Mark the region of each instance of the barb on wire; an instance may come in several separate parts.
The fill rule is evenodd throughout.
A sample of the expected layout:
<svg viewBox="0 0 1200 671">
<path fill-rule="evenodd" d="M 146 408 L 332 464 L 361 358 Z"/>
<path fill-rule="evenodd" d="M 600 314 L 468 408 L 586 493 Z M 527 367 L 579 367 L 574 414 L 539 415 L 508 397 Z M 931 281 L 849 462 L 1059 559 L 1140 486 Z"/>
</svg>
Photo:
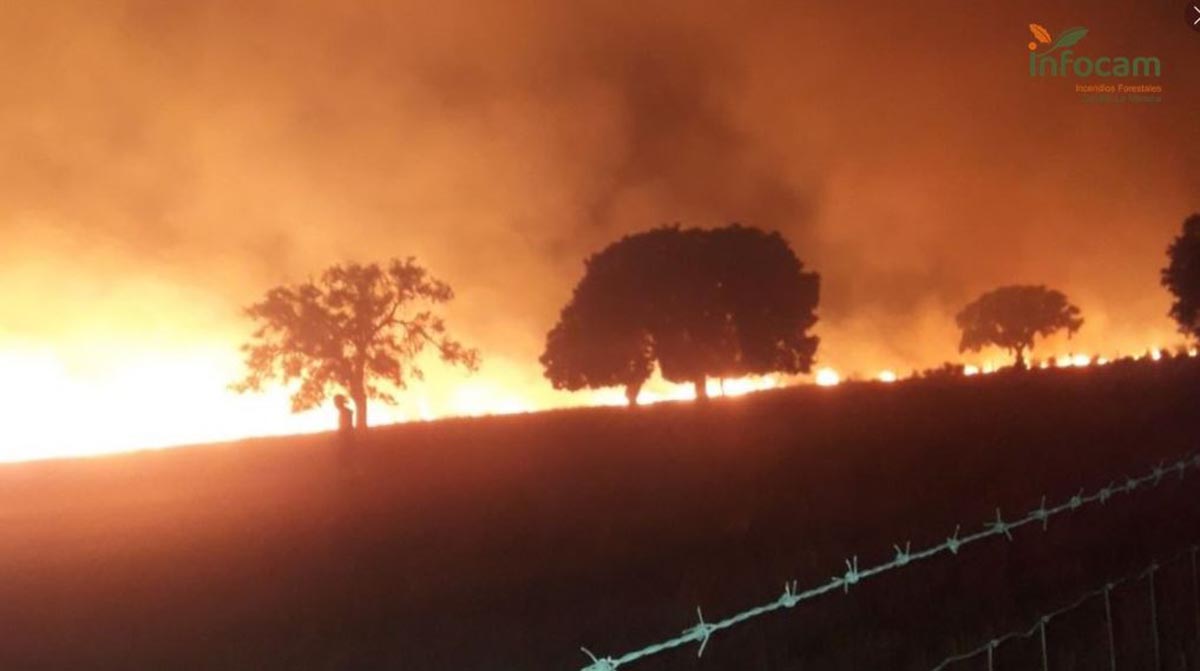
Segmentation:
<svg viewBox="0 0 1200 671">
<path fill-rule="evenodd" d="M 1040 507 L 1030 513 L 1031 518 L 1042 522 L 1043 531 L 1047 530 L 1050 515 L 1050 511 L 1046 507 L 1046 496 L 1042 495 Z"/>
<path fill-rule="evenodd" d="M 588 656 L 592 660 L 592 664 L 585 668 L 585 671 L 615 671 L 618 667 L 618 662 L 610 657 L 598 658 L 589 650 L 585 647 L 581 647 L 582 652 Z"/>
<path fill-rule="evenodd" d="M 844 575 L 840 578 L 842 587 L 844 592 L 848 592 L 850 586 L 859 582 L 862 575 L 858 569 L 858 557 L 854 556 L 851 560 L 846 560 L 845 562 L 847 569 Z"/>
<path fill-rule="evenodd" d="M 581 671 L 613 671 L 644 658 L 691 643 L 700 643 L 698 655 L 702 655 L 714 633 L 781 609 L 794 607 L 800 603 L 840 589 L 845 593 L 851 586 L 871 577 L 944 553 L 957 555 L 962 547 L 996 536 L 1003 536 L 1012 541 L 1012 531 L 1031 523 L 1040 522 L 1044 531 L 1053 516 L 1076 511 L 1092 503 L 1104 504 L 1116 495 L 1132 493 L 1145 485 L 1157 486 L 1169 471 L 1177 470 L 1182 480 L 1188 468 L 1200 469 L 1200 452 L 1185 455 L 1168 468 L 1165 460 L 1141 477 L 1126 477 L 1123 485 L 1109 484 L 1088 496 L 1083 488 L 1058 505 L 1047 507 L 1047 497 L 1042 496 L 1039 506 L 1019 518 L 1004 520 L 998 507 L 995 520 L 988 521 L 981 531 L 962 536 L 960 526 L 956 526 L 953 534 L 940 543 L 917 551 L 911 550 L 911 542 L 906 542 L 903 551 L 899 545 L 892 545 L 897 554 L 891 560 L 872 567 L 860 568 L 857 555 L 845 560 L 846 570 L 842 575 L 800 592 L 797 581 L 786 583 L 783 595 L 770 602 L 751 608 L 715 622 L 706 622 L 698 607 L 699 623 L 687 629 L 680 635 L 616 657 L 597 657 L 585 648 L 581 648 L 592 662 Z M 942 665 L 978 654 L 980 649 L 971 653 L 949 658 Z M 1035 634 L 1040 624 L 1022 635 L 1027 637 Z M 1059 613 L 1049 613 L 1046 617 L 1054 617 Z"/>
<path fill-rule="evenodd" d="M 790 608 L 796 605 L 800 600 L 799 596 L 796 592 L 798 581 L 793 580 L 785 584 L 784 594 L 780 597 L 779 604 L 781 607 Z"/>
<path fill-rule="evenodd" d="M 988 529 L 996 533 L 1004 535 L 1009 541 L 1013 540 L 1011 532 L 1012 526 L 1004 521 L 1002 517 L 1000 508 L 997 506 L 995 520 L 989 523 Z"/>
<path fill-rule="evenodd" d="M 710 624 L 705 621 L 700 606 L 697 607 L 698 624 L 684 632 L 685 635 L 701 642 L 697 653 L 697 657 L 702 657 L 704 651 L 712 634 L 716 629 L 714 625 Z"/>
</svg>

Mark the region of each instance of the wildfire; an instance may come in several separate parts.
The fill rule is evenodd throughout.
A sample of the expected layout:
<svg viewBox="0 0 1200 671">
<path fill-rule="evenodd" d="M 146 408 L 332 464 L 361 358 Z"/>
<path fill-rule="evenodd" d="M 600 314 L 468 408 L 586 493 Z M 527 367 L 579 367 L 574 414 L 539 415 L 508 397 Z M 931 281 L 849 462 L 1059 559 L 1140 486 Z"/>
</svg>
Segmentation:
<svg viewBox="0 0 1200 671">
<path fill-rule="evenodd" d="M 0 461 L 14 461 L 51 456 L 77 456 L 192 442 L 208 442 L 245 436 L 308 432 L 327 429 L 328 418 L 312 414 L 290 416 L 278 410 L 288 407 L 284 389 L 257 397 L 237 397 L 225 388 L 239 362 L 215 352 L 140 352 L 118 370 L 94 369 L 64 361 L 47 350 L 0 353 L 0 368 L 5 378 L 22 382 L 0 388 L 0 403 L 6 410 L 6 444 L 0 452 Z"/>
<path fill-rule="evenodd" d="M 831 368 L 826 367 L 818 370 L 815 377 L 816 384 L 820 386 L 836 386 L 841 382 L 841 378 L 837 371 Z"/>
<path fill-rule="evenodd" d="M 723 380 L 719 382 L 717 392 L 722 396 L 739 396 L 756 391 L 761 391 L 774 388 L 780 385 L 775 377 L 752 378 L 746 377 L 742 378 Z M 715 393 L 710 388 L 710 394 Z"/>
<path fill-rule="evenodd" d="M 196 347 L 181 343 L 168 347 L 123 348 L 96 343 L 85 357 L 65 358 L 50 347 L 12 346 L 0 350 L 0 379 L 19 382 L 0 386 L 0 407 L 5 408 L 6 434 L 0 449 L 0 462 L 67 456 L 80 456 L 175 445 L 223 441 L 250 436 L 297 434 L 330 430 L 334 420 L 328 407 L 297 414 L 289 413 L 288 389 L 277 388 L 260 395 L 236 395 L 226 385 L 238 377 L 241 363 L 235 348 L 216 345 Z M 433 389 L 419 384 L 399 395 L 400 406 L 371 403 L 372 425 L 453 417 L 521 413 L 571 405 L 626 405 L 623 389 L 608 389 L 579 394 L 558 393 L 544 388 L 541 380 L 524 378 L 516 366 L 510 370 L 494 369 L 474 378 L 435 380 Z M 785 385 L 785 377 L 771 376 L 708 380 L 707 392 L 710 397 L 736 397 Z M 695 400 L 692 384 L 672 384 L 656 378 L 640 392 L 640 404 Z M 1107 366 L 1113 358 L 1074 352 L 1041 360 L 1039 368 Z M 825 388 L 843 383 L 843 375 L 830 366 L 817 369 L 812 382 Z M 991 360 L 962 366 L 964 376 L 984 375 L 1003 368 Z M 1168 358 L 1164 349 L 1152 346 L 1134 358 L 1158 362 Z M 889 385 L 900 378 L 892 369 L 882 369 L 873 379 Z M 1200 357 L 1197 346 L 1179 350 L 1181 356 Z"/>
<path fill-rule="evenodd" d="M 738 397 L 757 391 L 763 391 L 781 386 L 781 381 L 775 376 L 756 377 L 749 376 L 740 378 L 712 379 L 706 381 L 706 391 L 709 397 Z M 696 399 L 695 388 L 690 384 L 677 384 L 655 379 L 639 392 L 638 405 L 651 405 L 663 402 L 692 401 Z M 606 389 L 593 392 L 590 396 L 589 405 L 622 406 L 628 403 L 623 391 L 619 389 Z"/>
<path fill-rule="evenodd" d="M 328 431 L 334 423 L 328 406 L 297 414 L 289 413 L 289 389 L 275 388 L 261 394 L 237 395 L 226 386 L 238 376 L 241 364 L 236 350 L 223 348 L 145 349 L 135 352 L 113 351 L 98 345 L 95 359 L 120 360 L 120 366 L 65 359 L 48 348 L 0 349 L 0 378 L 15 382 L 0 386 L 0 407 L 4 407 L 5 433 L 0 449 L 0 463 L 55 457 L 86 456 L 177 445 L 225 441 L 252 436 L 299 434 Z M 373 425 L 454 416 L 471 416 L 528 412 L 539 406 L 497 383 L 469 380 L 455 386 L 447 398 L 431 399 L 422 394 L 402 395 L 400 406 L 371 403 L 369 410 Z"/>
</svg>

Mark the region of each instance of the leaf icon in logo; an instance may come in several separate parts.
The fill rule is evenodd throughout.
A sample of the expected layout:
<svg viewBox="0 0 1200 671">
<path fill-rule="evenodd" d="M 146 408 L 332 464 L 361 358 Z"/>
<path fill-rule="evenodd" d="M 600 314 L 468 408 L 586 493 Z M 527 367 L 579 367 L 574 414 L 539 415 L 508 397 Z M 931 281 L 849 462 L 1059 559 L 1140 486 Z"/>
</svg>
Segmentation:
<svg viewBox="0 0 1200 671">
<path fill-rule="evenodd" d="M 1038 41 L 1044 44 L 1050 43 L 1052 39 L 1051 35 L 1048 30 L 1039 24 L 1034 23 L 1029 25 L 1031 32 Z"/>
<path fill-rule="evenodd" d="M 1052 45 L 1052 49 L 1062 48 L 1072 46 L 1079 42 L 1088 32 L 1086 28 L 1080 27 L 1074 27 L 1065 30 Z"/>
</svg>

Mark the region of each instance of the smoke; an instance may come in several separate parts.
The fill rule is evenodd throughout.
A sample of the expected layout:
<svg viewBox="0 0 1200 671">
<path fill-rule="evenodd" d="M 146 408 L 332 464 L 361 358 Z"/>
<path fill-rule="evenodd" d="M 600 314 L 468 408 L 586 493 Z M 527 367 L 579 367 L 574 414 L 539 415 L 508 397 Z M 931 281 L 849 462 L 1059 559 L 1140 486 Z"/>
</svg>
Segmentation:
<svg viewBox="0 0 1200 671">
<path fill-rule="evenodd" d="M 498 2 L 448 8 L 427 3 L 249 2 L 44 2 L 9 8 L 0 29 L 0 283 L 0 340 L 48 345 L 63 353 L 98 339 L 232 347 L 247 329 L 236 311 L 273 284 L 303 278 L 338 260 L 414 255 L 457 289 L 450 325 L 487 355 L 483 376 L 528 398 L 553 399 L 536 365 L 543 338 L 582 272 L 582 258 L 627 232 L 671 222 L 708 226 L 736 221 L 783 232 L 807 266 L 823 274 L 819 359 L 844 370 L 923 367 L 954 357 L 953 311 L 983 290 L 1009 282 L 1048 283 L 1076 299 L 1089 321 L 1073 346 L 1098 351 L 1166 344 L 1173 338 L 1157 276 L 1166 244 L 1187 214 L 1200 207 L 1200 146 L 1194 38 L 1174 9 L 1143 2 L 1122 7 L 1021 2 L 964 11 L 958 2 L 887 6 L 859 1 L 808 7 L 766 2 L 702 8 L 694 3 Z M 1036 21 L 1056 30 L 1081 23 L 1091 30 L 1081 48 L 1101 53 L 1157 55 L 1163 62 L 1164 103 L 1153 105 L 1086 105 L 1064 81 L 1031 80 L 1026 73 L 1027 24 Z"/>
</svg>

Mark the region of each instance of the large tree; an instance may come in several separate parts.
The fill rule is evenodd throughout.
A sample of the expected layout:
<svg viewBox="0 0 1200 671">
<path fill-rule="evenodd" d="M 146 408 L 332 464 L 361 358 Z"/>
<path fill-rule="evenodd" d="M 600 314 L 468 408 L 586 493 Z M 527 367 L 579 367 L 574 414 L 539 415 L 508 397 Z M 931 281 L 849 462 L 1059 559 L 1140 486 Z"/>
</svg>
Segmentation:
<svg viewBox="0 0 1200 671">
<path fill-rule="evenodd" d="M 1171 306 L 1169 314 L 1177 323 L 1181 332 L 1190 337 L 1200 337 L 1200 213 L 1189 216 L 1184 222 L 1182 233 L 1173 240 L 1167 251 L 1169 263 L 1162 271 L 1162 285 L 1169 290 L 1175 299 Z"/>
<path fill-rule="evenodd" d="M 996 346 L 1013 353 L 1017 368 L 1025 368 L 1024 352 L 1033 348 L 1035 336 L 1046 337 L 1065 328 L 1069 335 L 1074 334 L 1083 324 L 1079 308 L 1071 304 L 1063 293 L 1042 286 L 1030 285 L 1013 285 L 998 288 L 984 294 L 961 310 L 956 317 L 956 322 L 962 333 L 959 347 L 959 351 L 978 351 L 986 346 Z"/>
<path fill-rule="evenodd" d="M 631 405 L 656 364 L 666 380 L 693 383 L 698 397 L 705 397 L 708 376 L 730 377 L 775 372 L 808 372 L 819 340 L 806 332 L 815 324 L 819 287 L 818 275 L 806 271 L 781 235 L 737 225 L 711 230 L 663 227 L 628 236 L 587 259 L 584 276 L 551 332 L 541 361 L 554 387 L 572 390 L 623 385 Z"/>
<path fill-rule="evenodd" d="M 444 362 L 476 370 L 479 353 L 447 335 L 444 319 L 431 309 L 454 298 L 450 285 L 434 278 L 411 257 L 382 265 L 351 263 L 329 267 L 316 280 L 270 289 L 262 300 L 244 309 L 247 316 L 259 323 L 250 340 L 244 345 L 246 376 L 232 387 L 241 392 L 261 390 L 268 382 L 300 383 L 291 397 L 292 411 L 298 412 L 318 406 L 332 393 L 343 391 L 355 403 L 357 428 L 367 427 L 367 399 L 396 403 L 393 391 L 405 388 L 409 380 L 424 378 L 417 359 L 427 346 L 435 350 Z"/>
</svg>

